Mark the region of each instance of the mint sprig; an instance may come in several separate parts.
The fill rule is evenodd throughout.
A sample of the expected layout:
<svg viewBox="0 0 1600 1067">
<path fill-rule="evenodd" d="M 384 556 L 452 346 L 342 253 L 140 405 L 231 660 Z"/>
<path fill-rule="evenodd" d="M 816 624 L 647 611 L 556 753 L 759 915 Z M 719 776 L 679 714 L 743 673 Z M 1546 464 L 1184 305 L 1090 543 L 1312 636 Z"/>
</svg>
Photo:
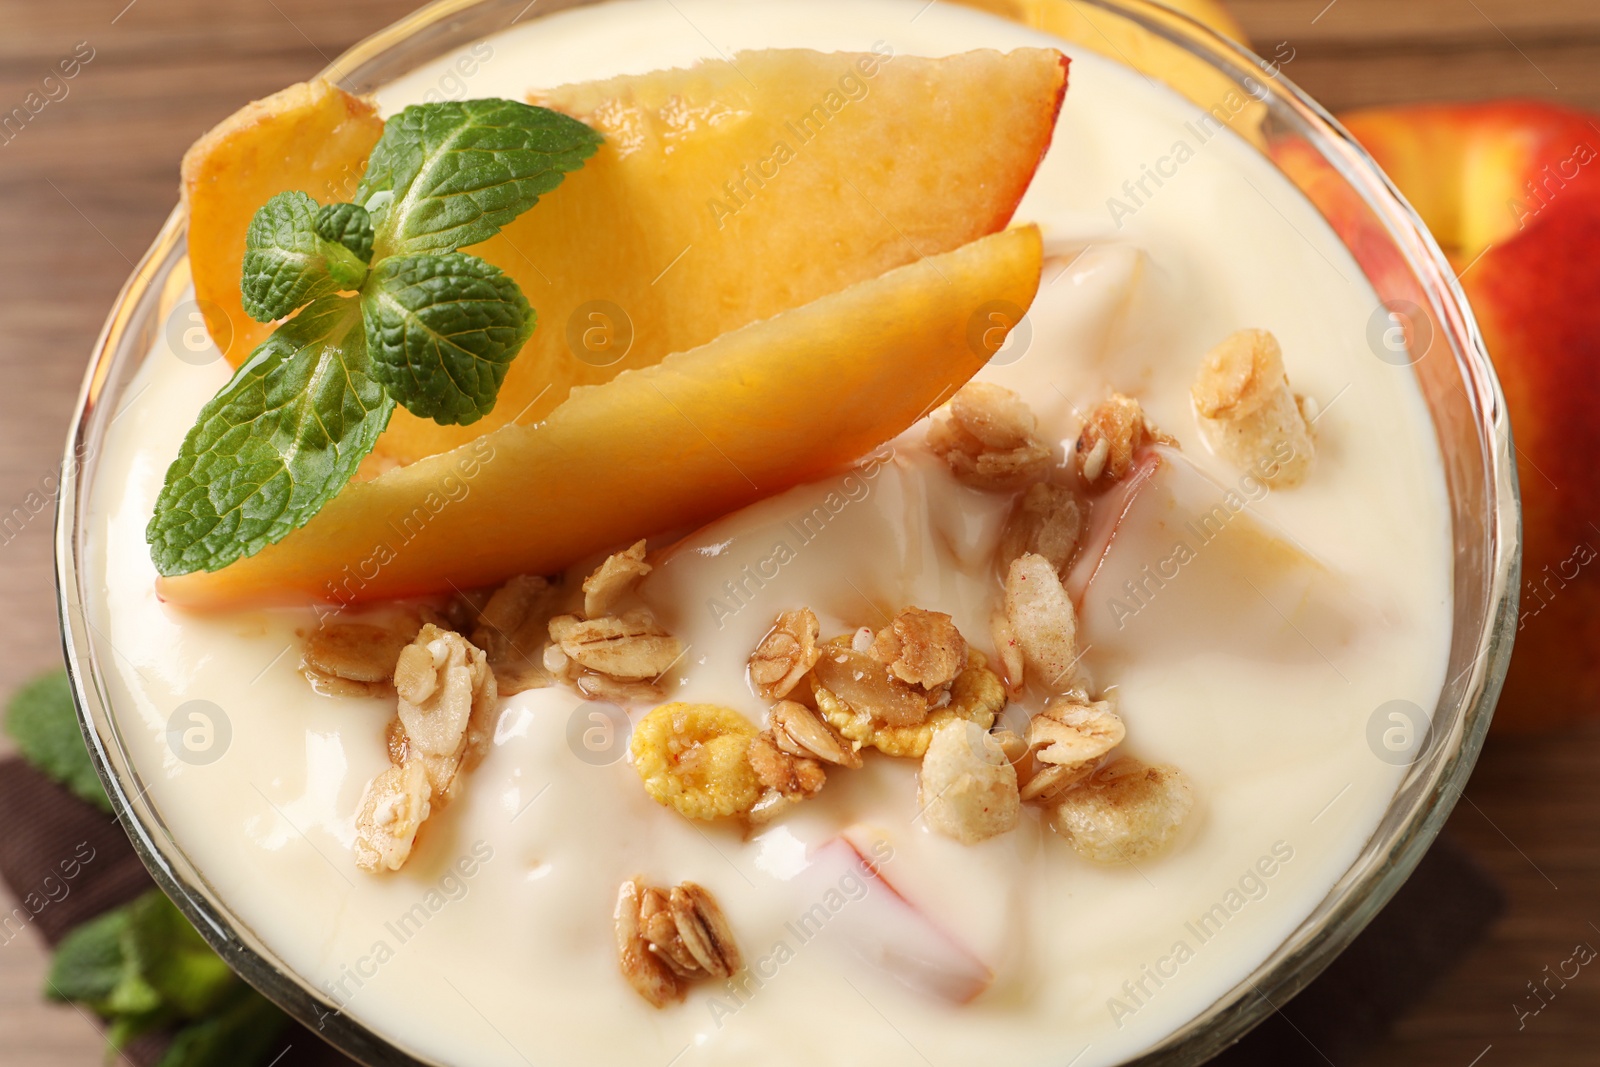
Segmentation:
<svg viewBox="0 0 1600 1067">
<path fill-rule="evenodd" d="M 128 904 L 105 913 L 71 931 L 56 949 L 44 990 L 50 999 L 79 1003 L 108 1021 L 107 1042 L 114 1051 L 151 1030 L 181 1027 L 158 1067 L 235 1067 L 262 1062 L 278 1034 L 288 1025 L 287 1016 L 236 976 L 161 891 L 152 889 Z"/>
<path fill-rule="evenodd" d="M 514 280 L 486 261 L 456 250 L 488 239 L 554 188 L 599 148 L 601 136 L 583 123 L 551 111 L 501 99 L 414 105 L 388 121 L 352 203 L 321 205 L 301 191 L 280 192 L 258 211 L 247 232 L 241 289 L 246 312 L 265 323 L 299 312 L 259 346 L 200 414 L 169 470 L 146 533 L 157 569 L 163 576 L 215 569 L 254 554 L 305 523 L 347 484 L 386 426 L 396 404 L 442 424 L 469 424 L 492 410 L 510 363 L 530 337 L 537 318 Z"/>
<path fill-rule="evenodd" d="M 5 726 L 26 761 L 103 811 L 110 812 L 111 806 L 91 761 L 77 718 L 69 680 L 65 671 L 57 669 L 34 679 L 17 692 L 10 701 Z"/>
</svg>

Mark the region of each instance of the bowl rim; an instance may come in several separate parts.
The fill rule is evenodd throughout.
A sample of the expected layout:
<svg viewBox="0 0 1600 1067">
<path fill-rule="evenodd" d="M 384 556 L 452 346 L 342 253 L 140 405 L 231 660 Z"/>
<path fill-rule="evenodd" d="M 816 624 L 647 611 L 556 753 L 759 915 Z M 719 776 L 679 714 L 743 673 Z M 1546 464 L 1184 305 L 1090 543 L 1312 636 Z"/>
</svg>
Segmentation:
<svg viewBox="0 0 1600 1067">
<path fill-rule="evenodd" d="M 1487 600 L 1454 736 L 1445 759 L 1430 759 L 1431 773 L 1381 859 L 1345 885 L 1354 866 L 1328 891 L 1346 906 L 1314 923 L 1315 910 L 1241 982 L 1159 1043 L 1123 1063 L 1143 1067 L 1175 1067 L 1200 1063 L 1232 1044 L 1312 981 L 1386 904 L 1422 859 L 1461 794 L 1484 740 L 1508 665 L 1517 617 L 1521 549 L 1519 489 L 1506 401 L 1458 277 L 1421 219 L 1374 160 L 1329 113 L 1279 72 L 1267 78 L 1268 91 L 1319 136 L 1314 146 L 1347 180 L 1352 172 L 1376 183 L 1379 203 L 1361 186 L 1353 186 L 1386 227 L 1386 237 L 1409 244 L 1407 259 L 1434 305 L 1476 418 L 1486 482 Z M 98 669 L 79 567 L 79 536 L 105 389 L 113 382 L 113 359 L 139 327 L 138 313 L 185 262 L 186 210 L 180 201 L 122 287 L 93 347 L 67 440 L 55 525 L 55 579 L 64 655 L 81 729 L 116 816 L 154 880 L 234 970 L 293 1017 L 353 1059 L 385 1067 L 434 1067 L 376 1033 L 290 971 L 214 893 L 170 836 L 144 790 L 129 790 L 135 780 Z M 1182 48 L 1236 80 L 1270 69 L 1264 59 L 1192 18 L 1153 0 L 1078 0 L 1083 5 L 1119 17 Z M 511 7 L 516 0 L 435 0 L 349 47 L 318 75 L 335 84 L 348 83 L 347 71 L 372 63 L 401 43 L 470 11 Z M 541 15 L 603 0 L 567 0 L 541 8 Z M 996 13 L 982 0 L 956 1 Z"/>
</svg>

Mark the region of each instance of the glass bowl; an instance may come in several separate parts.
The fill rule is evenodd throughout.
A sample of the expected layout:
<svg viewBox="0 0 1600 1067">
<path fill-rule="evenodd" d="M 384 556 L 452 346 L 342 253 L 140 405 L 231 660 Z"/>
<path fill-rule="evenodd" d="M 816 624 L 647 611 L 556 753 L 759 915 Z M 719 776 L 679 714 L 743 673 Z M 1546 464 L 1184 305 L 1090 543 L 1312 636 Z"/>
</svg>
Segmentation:
<svg viewBox="0 0 1600 1067">
<path fill-rule="evenodd" d="M 1374 315 L 1375 353 L 1416 373 L 1433 420 L 1445 462 L 1454 541 L 1454 617 L 1447 676 L 1429 729 L 1380 824 L 1357 858 L 1308 917 L 1252 973 L 1181 1028 L 1130 1062 L 1167 1067 L 1204 1063 L 1301 990 L 1355 937 L 1411 873 L 1458 799 L 1480 750 L 1507 667 L 1515 627 L 1519 561 L 1519 507 L 1505 403 L 1455 274 L 1419 219 L 1368 156 L 1328 114 L 1285 79 L 1278 68 L 1181 15 L 1148 0 L 968 0 L 968 5 L 1030 25 L 1139 71 L 1208 109 L 1232 92 L 1249 106 L 1247 137 L 1324 213 L 1385 304 Z M 86 495 L 97 468 L 98 446 L 128 384 L 187 286 L 184 209 L 176 208 L 122 290 L 96 344 L 68 445 L 56 540 L 58 595 L 66 657 L 85 734 L 114 806 L 150 872 L 217 950 L 245 979 L 344 1052 L 374 1067 L 423 1064 L 335 1008 L 329 997 L 295 974 L 233 913 L 173 839 L 127 754 L 100 669 L 111 652 L 86 619 Z M 437 57 L 518 22 L 595 0 L 550 0 L 533 12 L 525 0 L 440 0 L 355 46 L 329 66 L 324 76 L 352 92 L 367 93 Z"/>
</svg>

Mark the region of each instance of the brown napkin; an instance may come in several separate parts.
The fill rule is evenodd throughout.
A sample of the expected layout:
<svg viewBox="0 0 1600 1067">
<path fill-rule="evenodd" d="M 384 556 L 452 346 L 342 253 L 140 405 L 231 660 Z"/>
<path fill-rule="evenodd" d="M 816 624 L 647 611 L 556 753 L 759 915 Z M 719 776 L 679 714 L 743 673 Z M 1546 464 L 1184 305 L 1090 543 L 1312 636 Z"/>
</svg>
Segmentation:
<svg viewBox="0 0 1600 1067">
<path fill-rule="evenodd" d="M 74 927 L 147 891 L 153 883 L 119 823 L 18 759 L 0 762 L 0 875 L 20 904 L 10 916 L 0 915 L 0 945 L 16 936 L 28 936 L 23 928 L 32 927 L 52 947 Z M 356 1067 L 353 1063 L 308 1030 L 295 1024 L 279 1038 L 284 1052 L 273 1067 Z M 170 1035 L 152 1034 L 133 1042 L 123 1053 L 137 1067 L 154 1067 L 166 1050 Z"/>
<path fill-rule="evenodd" d="M 1217 1067 L 1311 1067 L 1351 1062 L 1357 1052 L 1373 1042 L 1477 941 L 1504 907 L 1501 893 L 1458 847 L 1443 839 L 1433 847 L 1406 885 L 1345 953 L 1297 998 L 1212 1062 Z M 15 758 L 0 763 L 0 874 L 24 907 L 8 921 L 0 915 L 0 945 L 31 925 L 52 946 L 77 925 L 146 891 L 151 882 L 118 823 Z M 280 1038 L 285 1051 L 272 1067 L 351 1067 L 354 1063 L 296 1024 Z M 125 1050 L 137 1067 L 158 1063 L 169 1038 L 152 1034 Z M 77 858 L 82 868 L 65 883 L 61 864 Z"/>
</svg>

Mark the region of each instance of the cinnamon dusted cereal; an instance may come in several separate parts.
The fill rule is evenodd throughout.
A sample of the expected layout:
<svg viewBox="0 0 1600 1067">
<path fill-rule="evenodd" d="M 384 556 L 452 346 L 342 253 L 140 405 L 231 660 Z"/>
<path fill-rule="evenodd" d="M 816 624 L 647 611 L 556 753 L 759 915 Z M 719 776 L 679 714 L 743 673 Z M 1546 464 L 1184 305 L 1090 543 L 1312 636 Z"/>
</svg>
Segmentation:
<svg viewBox="0 0 1600 1067">
<path fill-rule="evenodd" d="M 1027 669 L 1035 672 L 1036 682 L 1048 691 L 1058 693 L 1070 690 L 1078 655 L 1076 639 L 1076 615 L 1071 601 L 1053 565 L 1041 555 L 1026 554 L 1011 563 L 1005 583 L 1005 614 L 1009 629 L 1020 647 Z"/>
<path fill-rule="evenodd" d="M 1100 769 L 1081 784 L 1064 792 L 1050 813 L 1051 825 L 1081 854 L 1095 862 L 1108 864 L 1134 862 L 1159 854 L 1171 845 L 1194 806 L 1193 792 L 1187 778 L 1176 768 L 1164 765 L 1151 766 L 1125 756 Z"/>
<path fill-rule="evenodd" d="M 1020 803 L 1016 772 L 999 741 L 974 722 L 953 719 L 940 725 L 934 732 L 922 762 L 919 780 L 919 801 L 930 828 L 965 844 L 973 844 L 1016 828 L 1020 818 Z"/>
<path fill-rule="evenodd" d="M 1314 459 L 1315 446 L 1305 400 L 1291 391 L 1277 338 L 1265 330 L 1239 330 L 1207 353 L 1191 392 L 1201 432 L 1212 449 L 1238 467 L 1254 471 L 1273 487 L 1290 487 L 1304 480 Z"/>
</svg>

